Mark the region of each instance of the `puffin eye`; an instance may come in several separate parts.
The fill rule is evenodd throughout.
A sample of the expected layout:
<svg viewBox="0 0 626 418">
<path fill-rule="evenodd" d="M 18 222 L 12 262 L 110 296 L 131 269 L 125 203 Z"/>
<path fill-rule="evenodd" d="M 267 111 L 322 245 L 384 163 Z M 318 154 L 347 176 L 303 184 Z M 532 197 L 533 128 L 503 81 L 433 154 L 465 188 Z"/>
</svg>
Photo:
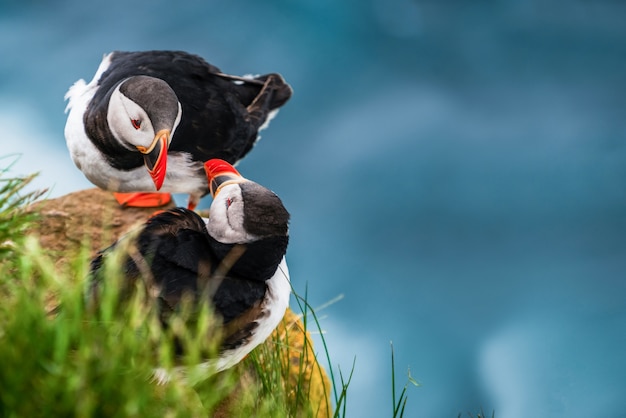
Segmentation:
<svg viewBox="0 0 626 418">
<path fill-rule="evenodd" d="M 226 200 L 226 204 L 227 208 L 230 207 L 233 201 L 233 199 L 231 198 L 227 198 Z"/>
<path fill-rule="evenodd" d="M 140 129 L 141 125 L 141 120 L 139 119 L 131 119 L 131 123 L 133 127 L 137 130 Z"/>
</svg>

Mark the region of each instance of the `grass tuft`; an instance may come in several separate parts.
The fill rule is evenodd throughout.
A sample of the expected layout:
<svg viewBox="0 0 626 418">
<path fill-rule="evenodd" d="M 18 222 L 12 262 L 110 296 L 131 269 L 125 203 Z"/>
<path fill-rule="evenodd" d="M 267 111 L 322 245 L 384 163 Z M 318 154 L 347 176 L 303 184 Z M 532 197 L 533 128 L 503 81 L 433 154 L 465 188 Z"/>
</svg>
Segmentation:
<svg viewBox="0 0 626 418">
<path fill-rule="evenodd" d="M 0 169 L 0 261 L 12 258 L 15 254 L 15 250 L 24 237 L 24 233 L 29 224 L 37 218 L 35 214 L 26 211 L 27 206 L 45 194 L 47 191 L 41 191 L 25 192 L 25 188 L 30 184 L 37 174 L 19 177 L 6 177 L 17 158 L 14 161 L 10 162 L 6 168 Z M 7 158 L 3 156 L 0 160 Z"/>
<path fill-rule="evenodd" d="M 7 178 L 8 168 L 0 171 L 0 355 L 0 417 L 34 416 L 45 417 L 70 416 L 157 417 L 255 416 L 262 417 L 347 417 L 347 393 L 355 370 L 356 358 L 347 374 L 333 366 L 329 349 L 318 316 L 307 300 L 307 291 L 303 296 L 293 293 L 301 315 L 287 316 L 269 341 L 257 348 L 240 365 L 208 378 L 192 366 L 216 350 L 214 335 L 206 337 L 215 322 L 211 310 L 205 304 L 199 309 L 186 306 L 172 318 L 171 326 L 164 330 L 159 321 L 154 304 L 139 282 L 132 292 L 121 291 L 120 258 L 110 257 L 106 262 L 96 303 L 92 303 L 93 292 L 87 278 L 92 255 L 85 245 L 67 263 L 57 266 L 55 255 L 42 248 L 35 237 L 27 235 L 38 215 L 26 207 L 46 192 L 23 192 L 35 176 Z M 395 417 L 402 417 L 405 412 L 407 383 L 396 400 L 393 352 L 392 348 L 392 392 Z M 322 345 L 322 359 L 327 365 L 328 377 L 323 370 L 310 337 L 310 331 L 320 333 Z M 159 385 L 154 382 L 155 369 L 164 369 L 172 378 L 167 384 Z M 181 375 L 171 372 L 180 365 L 187 371 Z M 186 353 L 182 358 L 176 356 L 177 346 Z M 416 383 L 409 374 L 409 382 Z"/>
<path fill-rule="evenodd" d="M 395 364 L 395 358 L 394 353 L 393 344 L 394 343 L 390 342 L 391 352 L 391 376 L 392 398 L 392 417 L 396 418 L 400 418 L 404 416 L 405 408 L 408 400 L 407 391 L 409 384 L 416 386 L 416 387 L 421 385 L 412 377 L 410 373 L 410 368 L 407 372 L 407 381 L 404 386 L 397 400 L 396 399 L 396 387 Z"/>
</svg>

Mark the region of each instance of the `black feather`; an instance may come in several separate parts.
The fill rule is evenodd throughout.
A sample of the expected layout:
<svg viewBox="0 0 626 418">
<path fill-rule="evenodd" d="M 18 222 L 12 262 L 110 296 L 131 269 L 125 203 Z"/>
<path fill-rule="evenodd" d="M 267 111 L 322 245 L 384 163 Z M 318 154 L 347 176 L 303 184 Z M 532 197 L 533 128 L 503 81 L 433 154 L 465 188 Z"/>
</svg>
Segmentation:
<svg viewBox="0 0 626 418">
<path fill-rule="evenodd" d="M 251 309 L 263 299 L 267 290 L 266 282 L 275 272 L 286 251 L 288 236 L 272 237 L 239 246 L 245 251 L 234 261 L 234 265 L 223 274 L 217 274 L 217 270 L 236 245 L 219 243 L 207 233 L 204 221 L 195 212 L 182 208 L 177 208 L 157 214 L 148 221 L 138 235 L 125 238 L 98 254 L 91 262 L 92 294 L 96 292 L 103 279 L 102 274 L 104 259 L 126 239 L 134 239 L 130 246 L 137 250 L 135 256 L 128 253 L 121 268 L 128 285 L 141 278 L 147 287 L 158 287 L 163 321 L 178 306 L 185 294 L 189 294 L 196 300 L 207 295 L 206 290 L 213 287 L 213 293 L 208 295 L 215 311 L 226 324 Z M 149 270 L 148 278 L 139 263 L 145 263 Z"/>
<path fill-rule="evenodd" d="M 121 81 L 134 75 L 146 75 L 161 79 L 168 83 L 177 95 L 182 107 L 182 119 L 172 139 L 169 149 L 170 153 L 183 152 L 191 154 L 193 160 L 203 162 L 213 158 L 219 158 L 233 163 L 244 157 L 250 150 L 256 141 L 258 130 L 267 119 L 269 112 L 282 106 L 291 96 L 291 87 L 277 74 L 268 74 L 255 78 L 256 82 L 244 82 L 234 81 L 199 56 L 180 51 L 144 51 L 140 52 L 113 52 L 108 70 L 103 73 L 98 82 L 98 89 L 91 101 L 84 116 L 84 122 L 87 134 L 107 158 L 110 164 L 120 170 L 130 170 L 143 165 L 143 156 L 138 152 L 133 152 L 114 141 L 106 117 L 111 91 Z"/>
</svg>

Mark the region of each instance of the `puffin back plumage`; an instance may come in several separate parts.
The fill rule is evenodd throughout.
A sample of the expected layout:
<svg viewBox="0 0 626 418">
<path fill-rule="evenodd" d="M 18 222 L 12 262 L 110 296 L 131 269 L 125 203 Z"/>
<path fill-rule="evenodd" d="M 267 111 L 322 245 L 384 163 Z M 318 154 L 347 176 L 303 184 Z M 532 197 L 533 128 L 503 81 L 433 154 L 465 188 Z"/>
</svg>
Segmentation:
<svg viewBox="0 0 626 418">
<path fill-rule="evenodd" d="M 277 273 L 279 280 L 289 280 L 277 267 L 283 262 L 288 243 L 288 235 L 267 236 L 252 242 L 241 244 L 224 244 L 214 239 L 207 233 L 205 220 L 194 212 L 183 208 L 176 208 L 154 215 L 139 231 L 130 234 L 100 253 L 92 262 L 91 268 L 92 282 L 91 296 L 96 299 L 103 279 L 102 274 L 104 259 L 119 247 L 129 253 L 123 260 L 122 271 L 126 281 L 121 293 L 126 294 L 136 288 L 135 281 L 142 280 L 147 292 L 155 296 L 161 319 L 166 327 L 170 314 L 176 311 L 184 297 L 190 297 L 198 303 L 207 296 L 214 310 L 222 320 L 226 330 L 222 344 L 222 351 L 235 350 L 252 340 L 262 319 L 271 317 L 269 302 L 262 302 L 268 297 L 275 298 L 280 295 L 268 294 L 268 287 Z M 279 301 L 278 314 L 282 318 L 287 301 Z M 126 239 L 133 240 L 129 243 L 120 244 Z M 132 250 L 128 251 L 129 244 Z"/>
</svg>

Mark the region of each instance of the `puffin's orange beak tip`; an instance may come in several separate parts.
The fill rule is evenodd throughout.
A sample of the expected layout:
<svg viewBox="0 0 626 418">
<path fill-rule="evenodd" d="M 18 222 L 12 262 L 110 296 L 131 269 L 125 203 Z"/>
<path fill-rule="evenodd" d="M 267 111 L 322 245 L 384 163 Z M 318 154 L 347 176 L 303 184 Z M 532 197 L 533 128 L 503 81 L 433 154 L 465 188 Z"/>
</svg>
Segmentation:
<svg viewBox="0 0 626 418">
<path fill-rule="evenodd" d="M 210 181 L 214 177 L 221 173 L 230 173 L 235 174 L 240 176 L 240 173 L 229 163 L 223 160 L 219 159 L 212 159 L 205 162 L 204 165 L 205 170 Z"/>
<path fill-rule="evenodd" d="M 161 188 L 165 179 L 167 166 L 167 150 L 163 150 L 159 156 L 153 170 L 148 170 L 154 182 L 157 192 Z"/>
<path fill-rule="evenodd" d="M 229 163 L 220 159 L 212 159 L 205 162 L 204 166 L 207 176 L 210 194 L 215 197 L 218 192 L 221 185 L 228 181 L 231 181 L 235 179 L 243 179 L 240 173 Z"/>
<path fill-rule="evenodd" d="M 144 161 L 147 169 L 155 185 L 157 191 L 160 190 L 165 180 L 167 168 L 167 148 L 168 142 L 166 137 L 160 137 L 155 147 L 148 153 L 144 155 Z"/>
</svg>

